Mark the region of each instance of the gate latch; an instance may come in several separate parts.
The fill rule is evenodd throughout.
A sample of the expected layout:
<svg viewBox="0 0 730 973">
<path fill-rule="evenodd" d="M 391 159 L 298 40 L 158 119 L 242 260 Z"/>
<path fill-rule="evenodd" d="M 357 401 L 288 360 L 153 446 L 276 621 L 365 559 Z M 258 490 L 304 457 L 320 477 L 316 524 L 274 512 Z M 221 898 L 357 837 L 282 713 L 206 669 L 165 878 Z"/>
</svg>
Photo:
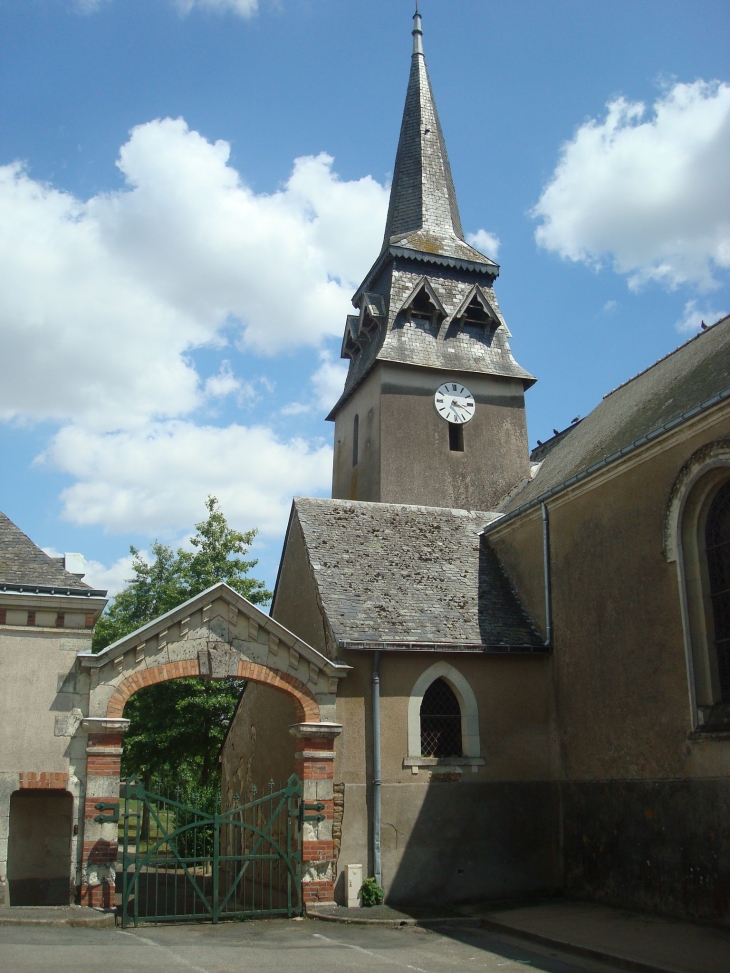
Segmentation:
<svg viewBox="0 0 730 973">
<path fill-rule="evenodd" d="M 310 804 L 302 803 L 301 808 L 302 812 L 313 811 L 318 812 L 322 811 L 326 806 L 322 803 L 319 802 Z M 305 822 L 312 822 L 319 823 L 325 820 L 325 816 L 320 813 L 309 815 L 303 812 L 302 821 Z"/>
<path fill-rule="evenodd" d="M 111 811 L 111 814 L 107 814 L 101 813 L 94 818 L 95 822 L 103 824 L 108 823 L 119 823 L 119 802 L 99 802 L 94 805 L 95 809 L 101 812 L 107 811 Z"/>
</svg>

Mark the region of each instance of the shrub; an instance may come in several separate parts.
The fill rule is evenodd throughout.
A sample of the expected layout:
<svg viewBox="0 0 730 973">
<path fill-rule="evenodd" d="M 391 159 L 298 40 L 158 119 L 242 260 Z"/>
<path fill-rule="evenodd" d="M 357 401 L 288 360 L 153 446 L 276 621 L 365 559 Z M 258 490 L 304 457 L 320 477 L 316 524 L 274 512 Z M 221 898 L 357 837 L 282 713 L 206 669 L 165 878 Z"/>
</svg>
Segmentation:
<svg viewBox="0 0 730 973">
<path fill-rule="evenodd" d="M 375 878 L 371 877 L 366 879 L 363 883 L 360 890 L 361 900 L 362 906 L 369 907 L 377 905 L 382 903 L 384 899 L 384 891 L 382 887 L 378 885 Z"/>
</svg>

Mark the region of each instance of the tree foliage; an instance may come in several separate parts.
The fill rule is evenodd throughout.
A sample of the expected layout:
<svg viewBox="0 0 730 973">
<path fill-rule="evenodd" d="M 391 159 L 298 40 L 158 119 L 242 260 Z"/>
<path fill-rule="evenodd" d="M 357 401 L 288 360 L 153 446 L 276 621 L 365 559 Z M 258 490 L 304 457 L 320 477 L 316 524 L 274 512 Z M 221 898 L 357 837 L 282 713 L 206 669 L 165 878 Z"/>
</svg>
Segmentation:
<svg viewBox="0 0 730 973">
<path fill-rule="evenodd" d="M 137 692 L 127 702 L 124 713 L 131 721 L 125 740 L 122 770 L 125 775 L 138 775 L 148 783 L 155 778 L 189 787 L 207 787 L 217 782 L 218 772 L 216 757 L 244 684 L 243 680 L 231 679 L 216 682 L 193 678 L 185 678 L 151 686 Z M 238 532 L 230 528 L 216 498 L 210 495 L 206 502 L 209 517 L 196 525 L 196 534 L 189 540 L 193 550 L 173 549 L 156 541 L 152 546 L 153 562 L 147 563 L 136 548 L 131 547 L 133 576 L 113 600 L 96 625 L 92 650 L 99 651 L 216 583 L 224 581 L 253 603 L 264 604 L 272 598 L 263 583 L 248 576 L 258 561 L 244 559 L 257 531 Z"/>
<path fill-rule="evenodd" d="M 152 546 L 153 562 L 148 564 L 135 547 L 129 547 L 133 557 L 133 576 L 123 590 L 119 592 L 96 625 L 92 647 L 94 651 L 98 651 L 215 584 L 224 581 L 254 604 L 267 604 L 272 595 L 261 582 L 247 575 L 258 562 L 244 559 L 258 531 L 239 532 L 230 528 L 216 498 L 210 495 L 206 502 L 209 518 L 195 525 L 197 533 L 190 540 L 193 552 L 180 548 L 175 554 L 172 548 L 155 541 Z"/>
</svg>

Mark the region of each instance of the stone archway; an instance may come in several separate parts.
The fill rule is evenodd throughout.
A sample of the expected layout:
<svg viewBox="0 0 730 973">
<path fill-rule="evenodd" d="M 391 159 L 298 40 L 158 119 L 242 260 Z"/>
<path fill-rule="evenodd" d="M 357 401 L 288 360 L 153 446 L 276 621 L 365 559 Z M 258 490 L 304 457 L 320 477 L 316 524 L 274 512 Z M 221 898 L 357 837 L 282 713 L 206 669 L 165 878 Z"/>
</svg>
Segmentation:
<svg viewBox="0 0 730 973">
<path fill-rule="evenodd" d="M 85 653 L 78 656 L 81 667 L 89 671 L 89 716 L 81 720 L 80 732 L 88 734 L 86 746 L 86 778 L 80 888 L 80 900 L 85 904 L 110 907 L 114 905 L 122 743 L 129 721 L 123 718 L 124 705 L 135 691 L 160 682 L 189 677 L 218 678 L 236 677 L 263 684 L 288 695 L 295 705 L 298 721 L 289 730 L 300 742 L 296 755 L 296 773 L 303 782 L 305 802 L 315 798 L 324 805 L 322 823 L 307 826 L 302 837 L 303 901 L 332 901 L 335 893 L 332 878 L 333 845 L 332 840 L 333 798 L 324 794 L 333 779 L 334 741 L 342 727 L 334 721 L 337 684 L 350 668 L 329 660 L 250 603 L 222 582 L 97 654 Z"/>
</svg>

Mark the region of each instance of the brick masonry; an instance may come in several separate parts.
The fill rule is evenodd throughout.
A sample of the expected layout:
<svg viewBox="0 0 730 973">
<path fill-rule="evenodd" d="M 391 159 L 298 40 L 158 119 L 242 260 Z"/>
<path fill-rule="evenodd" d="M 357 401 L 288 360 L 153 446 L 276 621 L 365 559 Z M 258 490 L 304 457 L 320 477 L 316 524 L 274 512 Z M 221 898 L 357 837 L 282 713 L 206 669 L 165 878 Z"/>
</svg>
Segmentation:
<svg viewBox="0 0 730 973">
<path fill-rule="evenodd" d="M 68 785 L 68 773 L 42 772 L 38 773 L 32 772 L 28 772 L 19 774 L 19 789 L 47 789 L 66 790 Z"/>
<path fill-rule="evenodd" d="M 318 812 L 306 811 L 304 815 L 318 813 L 324 816 L 324 820 L 318 823 L 305 822 L 302 838 L 302 859 L 304 874 L 302 885 L 303 902 L 334 902 L 334 844 L 332 836 L 334 813 L 334 796 L 332 784 L 328 788 L 325 782 L 332 782 L 334 775 L 334 755 L 331 738 L 304 737 L 297 741 L 297 752 L 295 756 L 295 772 L 302 781 L 305 804 L 319 804 L 323 806 Z"/>
<path fill-rule="evenodd" d="M 110 908 L 114 905 L 118 827 L 116 823 L 96 822 L 100 812 L 95 806 L 100 798 L 87 797 L 84 803 L 84 832 L 81 885 L 78 900 L 85 905 Z M 306 822 L 302 843 L 302 857 L 304 872 L 302 893 L 304 901 L 334 901 L 332 821 L 334 813 L 332 794 L 317 801 L 325 806 L 320 812 L 326 819 L 319 824 Z M 320 718 L 319 706 L 311 690 L 293 676 L 244 660 L 238 660 L 237 677 L 264 684 L 287 693 L 296 703 L 298 719 L 304 723 L 317 723 Z M 194 658 L 150 667 L 130 674 L 115 689 L 108 703 L 106 717 L 112 719 L 121 718 L 125 704 L 132 694 L 141 688 L 173 679 L 200 675 L 199 662 Z M 102 792 L 93 782 L 119 780 L 121 772 L 122 734 L 117 733 L 89 734 L 87 749 L 87 792 Z M 313 737 L 300 740 L 302 754 L 296 765 L 296 773 L 304 783 L 310 782 L 331 781 L 333 777 L 332 740 Z M 118 783 L 115 796 L 104 797 L 105 803 L 119 802 Z M 108 786 L 102 790 L 108 794 Z"/>
</svg>

